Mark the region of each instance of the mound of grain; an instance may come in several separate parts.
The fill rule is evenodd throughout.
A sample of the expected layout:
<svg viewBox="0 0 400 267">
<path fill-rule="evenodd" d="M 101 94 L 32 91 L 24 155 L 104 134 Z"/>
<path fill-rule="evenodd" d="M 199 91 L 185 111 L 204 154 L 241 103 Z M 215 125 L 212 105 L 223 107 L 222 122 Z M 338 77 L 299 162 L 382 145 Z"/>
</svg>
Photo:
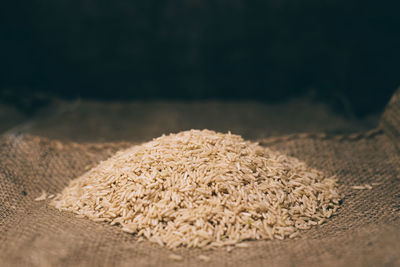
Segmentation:
<svg viewBox="0 0 400 267">
<path fill-rule="evenodd" d="M 226 245 L 232 245 L 247 239 L 268 239 L 294 237 L 300 229 L 307 229 L 314 225 L 322 223 L 337 210 L 339 201 L 335 179 L 326 177 L 320 172 L 293 158 L 260 146 L 256 143 L 245 141 L 238 135 L 217 133 L 209 130 L 191 130 L 157 138 L 147 143 L 135 146 L 120 152 L 71 182 L 52 203 L 58 209 L 72 212 L 96 221 L 103 221 L 121 226 L 124 231 L 144 237 L 163 246 L 174 248 L 179 246 L 211 248 Z"/>
</svg>

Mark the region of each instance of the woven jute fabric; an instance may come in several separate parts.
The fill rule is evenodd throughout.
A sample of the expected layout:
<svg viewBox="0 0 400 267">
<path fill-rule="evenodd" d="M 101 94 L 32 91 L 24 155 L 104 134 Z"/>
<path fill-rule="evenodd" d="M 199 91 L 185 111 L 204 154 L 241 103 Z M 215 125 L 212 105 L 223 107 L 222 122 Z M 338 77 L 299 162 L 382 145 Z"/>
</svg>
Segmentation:
<svg viewBox="0 0 400 267">
<path fill-rule="evenodd" d="M 400 150 L 400 87 L 394 94 L 389 102 L 386 107 L 382 117 L 380 121 L 380 128 L 381 128 L 385 131 L 386 135 L 392 139 L 393 140 L 393 144 Z"/>
<path fill-rule="evenodd" d="M 68 212 L 61 212 L 50 206 L 48 201 L 33 201 L 44 191 L 50 194 L 57 194 L 73 179 L 119 150 L 133 144 L 127 143 L 83 144 L 62 142 L 31 135 L 3 135 L 0 139 L 0 266 L 7 266 L 400 266 L 400 156 L 398 148 L 400 132 L 400 90 L 397 90 L 382 117 L 380 133 L 355 140 L 328 138 L 301 138 L 272 143 L 271 148 L 299 158 L 314 167 L 338 178 L 340 191 L 343 199 L 339 213 L 322 225 L 301 232 L 300 236 L 294 239 L 250 242 L 248 248 L 237 248 L 230 252 L 223 248 L 207 251 L 196 249 L 181 248 L 173 253 L 184 256 L 179 262 L 168 259 L 171 251 L 146 241 L 138 242 L 135 236 L 122 232 L 118 227 L 79 218 Z M 372 190 L 354 190 L 352 185 L 374 184 Z M 200 254 L 210 257 L 209 263 L 197 259 Z"/>
</svg>

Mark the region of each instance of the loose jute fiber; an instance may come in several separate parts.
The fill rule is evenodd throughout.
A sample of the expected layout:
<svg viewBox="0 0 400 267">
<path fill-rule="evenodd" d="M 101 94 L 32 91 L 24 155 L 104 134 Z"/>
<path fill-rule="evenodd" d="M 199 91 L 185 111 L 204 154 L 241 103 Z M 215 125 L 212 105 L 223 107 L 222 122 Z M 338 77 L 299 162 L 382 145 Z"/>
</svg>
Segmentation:
<svg viewBox="0 0 400 267">
<path fill-rule="evenodd" d="M 127 148 L 133 144 L 127 143 L 85 144 L 67 143 L 26 135 L 0 136 L 0 266 L 207 266 L 400 266 L 400 161 L 399 148 L 400 126 L 400 90 L 398 90 L 386 108 L 380 123 L 381 133 L 354 140 L 327 138 L 300 138 L 269 144 L 268 148 L 300 159 L 312 167 L 338 179 L 339 191 L 343 197 L 339 212 L 325 223 L 301 232 L 295 239 L 250 241 L 231 250 L 224 247 L 208 251 L 198 249 L 178 248 L 171 257 L 171 250 L 148 241 L 138 242 L 135 235 L 124 233 L 117 227 L 83 218 L 76 218 L 75 214 L 58 210 L 49 204 L 51 199 L 33 201 L 44 192 L 50 195 L 59 193 L 74 179 L 123 148 Z M 365 190 L 353 189 L 366 185 L 372 185 Z"/>
</svg>

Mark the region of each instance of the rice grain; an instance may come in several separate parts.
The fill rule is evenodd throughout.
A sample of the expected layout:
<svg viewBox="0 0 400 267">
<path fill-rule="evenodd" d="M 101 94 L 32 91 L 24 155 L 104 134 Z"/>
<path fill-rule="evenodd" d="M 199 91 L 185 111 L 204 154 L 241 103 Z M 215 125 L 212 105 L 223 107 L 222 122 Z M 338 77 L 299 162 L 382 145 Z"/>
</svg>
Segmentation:
<svg viewBox="0 0 400 267">
<path fill-rule="evenodd" d="M 210 257 L 203 255 L 199 255 L 198 258 L 200 260 L 206 262 L 210 261 Z"/>
<path fill-rule="evenodd" d="M 182 256 L 175 254 L 171 254 L 167 257 L 170 259 L 176 261 L 180 261 L 184 258 Z"/>
<path fill-rule="evenodd" d="M 42 194 L 38 197 L 33 200 L 38 201 L 42 201 L 46 199 L 47 197 L 47 193 L 44 191 L 42 191 Z"/>
</svg>

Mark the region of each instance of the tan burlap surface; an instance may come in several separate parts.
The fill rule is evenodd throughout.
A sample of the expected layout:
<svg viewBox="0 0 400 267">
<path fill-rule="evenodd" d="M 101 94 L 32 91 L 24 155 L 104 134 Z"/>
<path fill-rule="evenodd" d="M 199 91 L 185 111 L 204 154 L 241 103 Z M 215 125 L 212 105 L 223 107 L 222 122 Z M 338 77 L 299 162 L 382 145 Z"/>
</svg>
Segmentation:
<svg viewBox="0 0 400 267">
<path fill-rule="evenodd" d="M 380 124 L 384 132 L 357 140 L 302 138 L 271 144 L 272 148 L 300 158 L 312 166 L 338 177 L 343 200 L 339 213 L 325 224 L 302 232 L 298 238 L 292 240 L 252 241 L 249 248 L 238 248 L 228 253 L 224 248 L 208 251 L 182 248 L 173 253 L 184 256 L 180 263 L 167 259 L 171 251 L 146 241 L 139 243 L 134 236 L 124 233 L 117 227 L 76 217 L 69 213 L 59 211 L 50 206 L 47 201 L 33 201 L 43 190 L 51 194 L 59 192 L 74 178 L 123 147 L 128 147 L 130 143 L 87 144 L 65 143 L 28 135 L 8 135 L 0 137 L 0 266 L 353 266 L 400 266 L 400 154 L 396 146 L 399 142 L 400 130 L 400 91 L 398 90 L 386 109 Z M 353 190 L 351 185 L 379 183 L 370 190 Z M 207 263 L 196 259 L 199 254 L 209 256 L 211 260 Z"/>
</svg>

